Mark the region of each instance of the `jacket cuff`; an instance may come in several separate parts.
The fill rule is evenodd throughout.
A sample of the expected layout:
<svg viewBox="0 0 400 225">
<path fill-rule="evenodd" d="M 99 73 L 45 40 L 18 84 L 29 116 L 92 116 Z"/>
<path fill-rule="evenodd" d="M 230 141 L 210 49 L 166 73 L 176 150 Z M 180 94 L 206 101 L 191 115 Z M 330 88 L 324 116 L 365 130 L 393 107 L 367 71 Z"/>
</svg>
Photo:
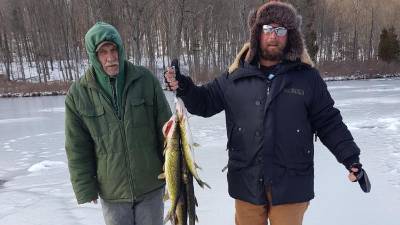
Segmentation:
<svg viewBox="0 0 400 225">
<path fill-rule="evenodd" d="M 342 163 L 346 168 L 347 169 L 349 170 L 352 164 L 353 165 L 355 163 L 360 163 L 359 155 L 353 155 L 349 157 L 344 160 L 343 161 Z"/>
<path fill-rule="evenodd" d="M 77 199 L 78 204 L 81 204 L 88 203 L 96 199 L 98 199 L 98 193 L 94 193 L 94 192 L 92 193 L 88 193 L 83 195 L 82 197 L 78 198 Z"/>
<path fill-rule="evenodd" d="M 176 93 L 178 97 L 182 97 L 185 96 L 190 88 L 191 85 L 194 85 L 193 82 L 190 77 L 182 75 L 178 75 L 180 76 L 176 76 L 176 80 L 179 82 L 179 88 L 178 88 Z"/>
</svg>

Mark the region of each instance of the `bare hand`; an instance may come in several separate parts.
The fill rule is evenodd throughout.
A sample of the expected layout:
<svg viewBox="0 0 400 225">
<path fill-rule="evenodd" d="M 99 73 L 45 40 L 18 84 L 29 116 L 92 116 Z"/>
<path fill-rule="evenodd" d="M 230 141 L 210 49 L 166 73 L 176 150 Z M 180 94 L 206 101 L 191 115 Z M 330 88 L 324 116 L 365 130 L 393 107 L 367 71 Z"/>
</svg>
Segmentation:
<svg viewBox="0 0 400 225">
<path fill-rule="evenodd" d="M 357 173 L 359 170 L 359 169 L 354 167 L 352 168 L 351 169 L 351 170 L 348 176 L 348 177 L 351 182 L 355 182 L 357 179 L 356 175 L 353 173 Z"/>
<path fill-rule="evenodd" d="M 175 91 L 179 88 L 179 84 L 177 80 L 175 78 L 176 76 L 174 68 L 170 67 L 168 67 L 167 70 L 164 75 L 165 79 L 167 85 L 169 90 L 174 91 Z"/>
<path fill-rule="evenodd" d="M 98 203 L 97 199 L 98 198 L 94 199 L 91 201 L 93 204 L 97 204 Z"/>
</svg>

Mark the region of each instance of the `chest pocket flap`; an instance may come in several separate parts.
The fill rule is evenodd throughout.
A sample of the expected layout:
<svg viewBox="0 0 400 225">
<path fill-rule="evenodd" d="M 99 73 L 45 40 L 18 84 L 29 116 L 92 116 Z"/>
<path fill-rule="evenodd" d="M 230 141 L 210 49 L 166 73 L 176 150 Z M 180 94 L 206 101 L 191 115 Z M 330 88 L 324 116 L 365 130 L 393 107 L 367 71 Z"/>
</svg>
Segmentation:
<svg viewBox="0 0 400 225">
<path fill-rule="evenodd" d="M 93 138 L 94 137 L 98 137 L 103 136 L 109 133 L 109 125 L 105 115 L 105 111 L 103 106 L 99 106 L 91 107 L 85 106 L 80 109 L 80 111 L 81 115 L 84 122 L 90 132 Z"/>
<path fill-rule="evenodd" d="M 131 119 L 133 122 L 133 126 L 136 127 L 149 126 L 150 124 L 150 120 L 152 119 L 153 111 L 153 102 L 151 101 L 146 101 L 146 99 L 142 98 L 133 98 L 129 100 L 130 107 L 126 107 L 128 111 L 126 115 L 130 115 L 131 117 L 125 119 Z"/>
<path fill-rule="evenodd" d="M 80 111 L 83 116 L 90 117 L 97 117 L 102 115 L 106 112 L 104 112 L 104 107 L 102 106 L 97 106 L 95 107 L 82 107 Z"/>
</svg>

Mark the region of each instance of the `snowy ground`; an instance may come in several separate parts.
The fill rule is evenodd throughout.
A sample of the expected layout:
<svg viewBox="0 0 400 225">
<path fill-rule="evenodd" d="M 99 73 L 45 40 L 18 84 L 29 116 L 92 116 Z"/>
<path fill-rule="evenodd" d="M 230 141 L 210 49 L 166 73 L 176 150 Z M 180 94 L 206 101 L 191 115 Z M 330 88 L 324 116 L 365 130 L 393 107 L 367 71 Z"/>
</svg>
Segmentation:
<svg viewBox="0 0 400 225">
<path fill-rule="evenodd" d="M 361 159 L 372 181 L 372 190 L 370 194 L 363 193 L 357 185 L 347 181 L 345 168 L 335 161 L 334 157 L 318 141 L 315 153 L 315 183 L 316 199 L 312 201 L 305 217 L 304 225 L 380 225 L 400 225 L 400 92 L 400 80 L 392 80 L 353 81 L 329 82 L 328 85 L 335 100 L 362 151 Z M 53 97 L 0 99 L 0 225 L 48 225 L 56 223 L 62 225 L 93 225 L 104 224 L 99 205 L 86 204 L 77 206 L 69 180 L 64 147 L 64 96 Z M 226 173 L 220 171 L 227 164 L 225 121 L 223 113 L 210 118 L 206 119 L 192 116 L 190 120 L 195 141 L 200 144 L 196 154 L 196 159 L 203 169 L 200 173 L 201 177 L 212 186 L 211 190 L 196 189 L 199 205 L 198 214 L 201 225 L 234 224 L 234 203 L 227 193 Z"/>
</svg>

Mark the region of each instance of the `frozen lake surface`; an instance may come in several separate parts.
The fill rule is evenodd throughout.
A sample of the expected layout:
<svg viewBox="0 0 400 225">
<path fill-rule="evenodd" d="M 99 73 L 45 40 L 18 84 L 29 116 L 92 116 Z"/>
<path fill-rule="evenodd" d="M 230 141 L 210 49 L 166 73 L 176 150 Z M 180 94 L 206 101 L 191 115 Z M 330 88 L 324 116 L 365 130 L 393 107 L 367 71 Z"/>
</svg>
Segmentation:
<svg viewBox="0 0 400 225">
<path fill-rule="evenodd" d="M 380 224 L 391 225 L 400 225 L 400 79 L 389 80 L 349 81 L 329 82 L 328 86 L 335 101 L 362 152 L 361 161 L 369 174 L 372 184 L 372 191 L 368 194 L 363 193 L 357 184 L 351 183 L 347 180 L 347 172 L 318 141 L 315 148 L 315 187 L 316 197 L 311 203 L 305 217 L 304 225 L 376 225 Z M 64 96 L 52 97 L 0 99 L 0 225 L 53 225 L 55 222 L 60 225 L 95 225 L 104 224 L 100 206 L 91 204 L 77 205 L 70 183 L 64 146 Z M 211 190 L 196 189 L 196 194 L 199 202 L 198 215 L 201 225 L 209 225 L 234 224 L 234 201 L 228 196 L 226 174 L 220 171 L 227 164 L 225 121 L 224 114 L 220 113 L 208 119 L 192 116 L 190 120 L 194 141 L 201 145 L 195 152 L 196 159 L 201 167 L 200 176 L 212 186 Z M 171 94 L 167 93 L 168 98 L 172 98 Z"/>
</svg>

